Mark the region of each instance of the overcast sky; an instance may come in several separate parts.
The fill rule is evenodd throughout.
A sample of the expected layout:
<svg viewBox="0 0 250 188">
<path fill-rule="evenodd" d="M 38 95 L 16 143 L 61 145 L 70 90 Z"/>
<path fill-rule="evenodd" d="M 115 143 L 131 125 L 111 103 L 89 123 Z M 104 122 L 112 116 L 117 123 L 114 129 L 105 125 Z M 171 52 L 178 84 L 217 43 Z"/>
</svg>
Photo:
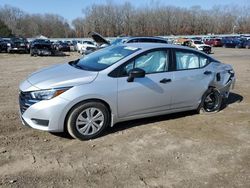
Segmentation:
<svg viewBox="0 0 250 188">
<path fill-rule="evenodd" d="M 82 16 L 82 9 L 87 7 L 93 4 L 104 4 L 108 0 L 0 0 L 0 6 L 9 5 L 17 7 L 29 13 L 49 13 L 58 14 L 71 21 L 76 18 Z M 246 6 L 250 6 L 250 0 L 129 0 L 125 0 L 137 7 L 142 7 L 146 5 L 151 5 L 153 1 L 154 1 L 162 5 L 169 5 L 188 8 L 193 6 L 198 5 L 205 9 L 209 9 L 216 5 L 233 5 Z M 110 0 L 114 3 L 121 4 L 126 1 L 118 0 Z"/>
</svg>

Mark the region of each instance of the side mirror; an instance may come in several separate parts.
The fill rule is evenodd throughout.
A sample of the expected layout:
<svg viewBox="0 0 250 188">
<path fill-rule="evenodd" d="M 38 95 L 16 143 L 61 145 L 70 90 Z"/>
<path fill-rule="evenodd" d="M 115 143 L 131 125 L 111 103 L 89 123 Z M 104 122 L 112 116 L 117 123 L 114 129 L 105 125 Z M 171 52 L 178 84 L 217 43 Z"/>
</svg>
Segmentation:
<svg viewBox="0 0 250 188">
<path fill-rule="evenodd" d="M 132 69 L 129 73 L 129 76 L 127 80 L 129 82 L 133 82 L 134 80 L 134 78 L 141 78 L 145 77 L 145 71 L 143 69 L 137 68 Z"/>
</svg>

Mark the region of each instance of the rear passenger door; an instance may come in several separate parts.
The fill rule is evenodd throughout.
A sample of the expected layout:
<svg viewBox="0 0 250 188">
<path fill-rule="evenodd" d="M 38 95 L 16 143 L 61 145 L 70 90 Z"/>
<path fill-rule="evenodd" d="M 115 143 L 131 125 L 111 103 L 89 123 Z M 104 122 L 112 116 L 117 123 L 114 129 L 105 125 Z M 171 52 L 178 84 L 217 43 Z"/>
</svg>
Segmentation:
<svg viewBox="0 0 250 188">
<path fill-rule="evenodd" d="M 173 109 L 194 107 L 198 105 L 202 96 L 207 89 L 208 86 L 211 79 L 211 74 L 206 74 L 206 66 L 210 63 L 209 58 L 202 54 L 189 50 L 179 50 L 175 49 L 174 52 L 175 70 L 173 76 L 173 83 L 175 87 L 173 89 L 172 107 Z"/>
</svg>

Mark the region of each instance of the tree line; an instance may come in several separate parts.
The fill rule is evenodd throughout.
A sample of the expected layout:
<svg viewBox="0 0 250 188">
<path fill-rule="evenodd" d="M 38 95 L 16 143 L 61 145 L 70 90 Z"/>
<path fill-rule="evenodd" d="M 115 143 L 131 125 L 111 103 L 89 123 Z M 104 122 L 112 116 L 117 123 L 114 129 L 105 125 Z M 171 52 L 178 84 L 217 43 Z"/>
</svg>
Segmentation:
<svg viewBox="0 0 250 188">
<path fill-rule="evenodd" d="M 143 36 L 183 35 L 216 34 L 246 33 L 250 33 L 250 16 L 249 7 L 231 6 L 215 6 L 209 10 L 203 9 L 199 6 L 195 6 L 190 8 L 183 8 L 172 6 L 161 5 L 153 1 L 150 6 L 134 7 L 128 2 L 121 4 L 115 4 L 109 1 L 104 4 L 94 4 L 88 7 L 83 10 L 83 16 L 75 19 L 70 24 L 66 19 L 61 16 L 53 14 L 29 14 L 15 7 L 8 6 L 0 7 L 0 17 L 2 25 L 0 21 L 0 33 L 1 31 L 1 27 L 7 27 L 13 35 L 28 37 L 33 37 L 40 34 L 50 37 L 59 37 L 63 38 L 70 37 L 89 37 L 89 32 L 95 31 L 102 35 L 111 37 L 120 35 Z"/>
<path fill-rule="evenodd" d="M 49 37 L 63 37 L 61 38 L 70 37 L 74 37 L 74 31 L 70 26 L 66 19 L 65 19 L 61 16 L 54 14 L 29 14 L 23 11 L 18 8 L 6 5 L 4 7 L 0 7 L 0 20 L 8 27 L 11 32 L 10 36 L 11 35 L 26 37 L 33 37 L 39 35 L 43 35 Z M 0 35 L 1 37 L 1 32 Z"/>
</svg>

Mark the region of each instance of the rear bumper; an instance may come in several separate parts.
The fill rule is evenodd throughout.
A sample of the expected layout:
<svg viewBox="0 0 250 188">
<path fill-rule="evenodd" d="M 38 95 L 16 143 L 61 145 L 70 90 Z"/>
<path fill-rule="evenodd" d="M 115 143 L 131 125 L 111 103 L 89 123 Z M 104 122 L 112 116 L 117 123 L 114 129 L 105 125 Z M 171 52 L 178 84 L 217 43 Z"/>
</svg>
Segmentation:
<svg viewBox="0 0 250 188">
<path fill-rule="evenodd" d="M 236 78 L 234 77 L 230 79 L 225 86 L 219 89 L 220 92 L 223 98 L 228 98 L 230 91 L 230 89 L 233 90 L 235 86 L 236 80 Z"/>
</svg>

